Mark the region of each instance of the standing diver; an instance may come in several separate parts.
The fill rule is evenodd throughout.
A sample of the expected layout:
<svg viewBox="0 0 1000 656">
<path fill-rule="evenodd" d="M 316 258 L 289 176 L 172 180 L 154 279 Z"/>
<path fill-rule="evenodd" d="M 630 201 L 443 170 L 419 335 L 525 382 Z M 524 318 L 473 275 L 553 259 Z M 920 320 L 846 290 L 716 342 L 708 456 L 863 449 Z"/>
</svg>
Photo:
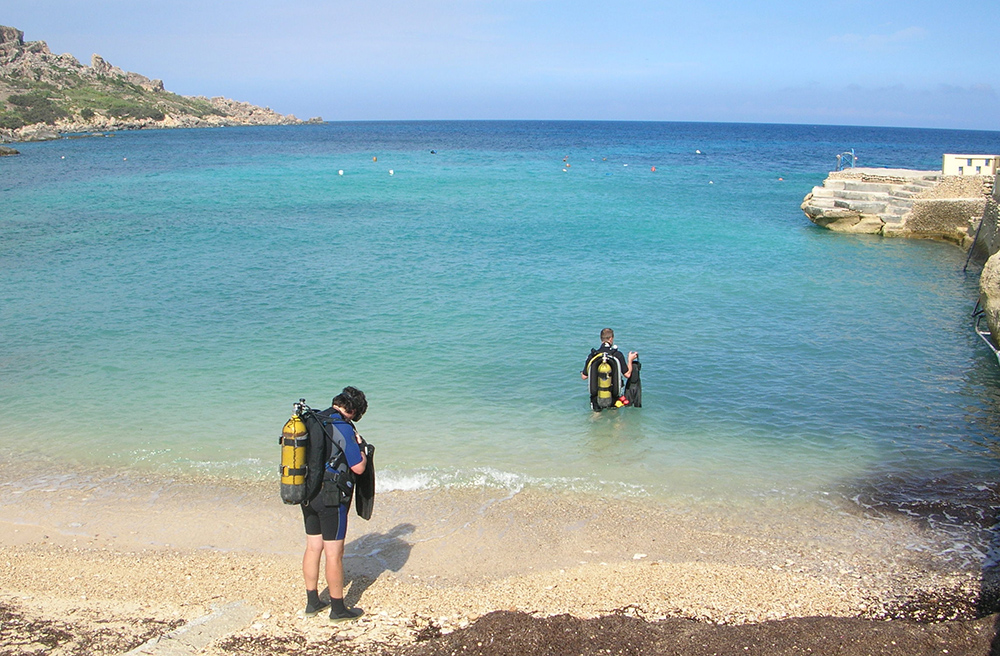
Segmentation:
<svg viewBox="0 0 1000 656">
<path fill-rule="evenodd" d="M 327 463 L 322 490 L 312 498 L 303 502 L 302 508 L 306 537 L 306 547 L 303 559 L 303 573 L 307 596 L 306 616 L 312 616 L 330 606 L 330 621 L 335 622 L 354 619 L 364 612 L 360 609 L 347 609 L 343 597 L 344 572 L 343 567 L 344 543 L 346 535 L 348 511 L 351 501 L 352 474 L 357 475 L 363 474 L 368 464 L 366 450 L 361 448 L 362 440 L 355 430 L 353 422 L 360 420 L 369 406 L 364 393 L 355 387 L 346 387 L 332 401 L 331 408 L 321 413 L 329 430 L 324 430 L 324 455 L 323 462 Z M 325 555 L 325 575 L 331 598 L 329 602 L 319 599 L 318 580 L 321 558 Z"/>
<path fill-rule="evenodd" d="M 624 391 L 626 382 L 633 375 L 633 364 L 638 355 L 635 351 L 629 352 L 627 358 L 614 343 L 614 331 L 605 327 L 600 333 L 601 345 L 598 349 L 592 349 L 585 362 L 581 375 L 582 380 L 590 380 L 590 392 L 592 409 L 598 412 L 606 408 L 614 406 L 615 402 Z"/>
</svg>

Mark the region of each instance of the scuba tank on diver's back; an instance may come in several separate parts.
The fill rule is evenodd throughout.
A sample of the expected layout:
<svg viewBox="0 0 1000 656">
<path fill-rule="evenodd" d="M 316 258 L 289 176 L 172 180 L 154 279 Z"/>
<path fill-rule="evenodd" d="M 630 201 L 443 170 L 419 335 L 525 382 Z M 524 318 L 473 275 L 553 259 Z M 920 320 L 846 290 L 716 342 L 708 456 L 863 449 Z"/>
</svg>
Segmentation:
<svg viewBox="0 0 1000 656">
<path fill-rule="evenodd" d="M 353 493 L 358 515 L 367 520 L 372 516 L 375 493 L 374 446 L 362 440 L 360 446 L 368 457 L 368 464 L 363 474 L 355 475 L 346 464 L 343 451 L 339 449 L 331 454 L 327 446 L 338 431 L 336 424 L 340 423 L 351 428 L 351 435 L 355 435 L 354 424 L 344 419 L 332 408 L 326 411 L 315 411 L 306 404 L 303 398 L 293 404 L 292 414 L 284 426 L 279 441 L 281 447 L 280 482 L 280 495 L 283 502 L 290 505 L 307 503 L 326 491 L 325 505 L 334 506 L 349 502 Z"/>
<path fill-rule="evenodd" d="M 279 469 L 281 481 L 281 497 L 283 502 L 287 504 L 298 504 L 304 502 L 306 495 L 307 451 L 309 440 L 309 436 L 303 417 L 305 407 L 305 399 L 300 399 L 293 407 L 292 415 L 284 425 L 279 442 L 281 446 L 281 463 Z"/>
<path fill-rule="evenodd" d="M 599 406 L 603 408 L 609 407 L 612 403 L 612 380 L 611 376 L 612 372 L 612 365 L 608 363 L 605 355 L 605 360 L 598 365 L 597 370 L 598 375 L 597 380 L 597 401 Z"/>
<path fill-rule="evenodd" d="M 606 351 L 593 350 L 585 368 L 589 384 L 592 410 L 598 411 L 612 407 L 622 392 L 623 386 L 621 364 L 615 356 Z"/>
</svg>

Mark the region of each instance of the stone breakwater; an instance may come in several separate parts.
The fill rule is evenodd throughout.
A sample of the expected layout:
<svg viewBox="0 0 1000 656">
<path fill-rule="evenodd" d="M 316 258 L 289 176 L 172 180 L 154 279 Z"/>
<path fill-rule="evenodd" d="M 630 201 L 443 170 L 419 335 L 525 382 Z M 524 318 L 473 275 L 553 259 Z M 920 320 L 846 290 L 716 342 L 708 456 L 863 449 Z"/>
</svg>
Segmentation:
<svg viewBox="0 0 1000 656">
<path fill-rule="evenodd" d="M 945 176 L 939 171 L 865 168 L 831 172 L 822 185 L 815 187 L 805 198 L 801 206 L 808 218 L 818 225 L 840 232 L 939 239 L 955 243 L 965 248 L 971 247 L 977 229 L 987 209 L 993 189 L 993 179 L 986 176 Z"/>
<path fill-rule="evenodd" d="M 839 232 L 935 239 L 951 242 L 970 252 L 970 259 L 985 263 L 980 279 L 980 299 L 995 347 L 1000 347 L 1000 217 L 1000 195 L 996 179 L 990 176 L 945 176 L 939 171 L 864 168 L 831 172 L 823 184 L 807 194 L 801 206 L 807 217 L 817 225 Z"/>
</svg>

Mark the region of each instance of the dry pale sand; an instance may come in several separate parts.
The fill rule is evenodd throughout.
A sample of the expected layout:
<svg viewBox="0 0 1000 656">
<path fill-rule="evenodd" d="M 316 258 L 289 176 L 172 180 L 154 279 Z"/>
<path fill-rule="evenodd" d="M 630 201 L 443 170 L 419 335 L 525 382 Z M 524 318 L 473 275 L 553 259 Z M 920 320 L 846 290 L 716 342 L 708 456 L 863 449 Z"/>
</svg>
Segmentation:
<svg viewBox="0 0 1000 656">
<path fill-rule="evenodd" d="M 0 641 L 0 653 L 119 653 L 221 609 L 240 608 L 233 623 L 207 639 L 201 653 L 231 653 L 234 645 L 277 639 L 301 646 L 331 644 L 401 648 L 421 638 L 462 629 L 491 611 L 522 611 L 539 617 L 566 613 L 582 619 L 611 614 L 647 618 L 688 618 L 733 626 L 792 617 L 825 616 L 883 618 L 924 612 L 924 619 L 971 616 L 982 585 L 979 573 L 956 571 L 925 547 L 933 542 L 920 525 L 902 517 L 875 519 L 831 506 L 822 509 L 766 500 L 737 512 L 723 506 L 612 500 L 540 490 L 479 489 L 391 492 L 379 495 L 371 522 L 351 516 L 346 559 L 348 603 L 364 608 L 367 616 L 347 625 L 329 626 L 324 617 L 302 618 L 304 598 L 300 567 L 303 538 L 299 509 L 281 504 L 274 485 L 176 478 L 109 471 L 33 474 L 8 464 L 0 468 Z"/>
</svg>

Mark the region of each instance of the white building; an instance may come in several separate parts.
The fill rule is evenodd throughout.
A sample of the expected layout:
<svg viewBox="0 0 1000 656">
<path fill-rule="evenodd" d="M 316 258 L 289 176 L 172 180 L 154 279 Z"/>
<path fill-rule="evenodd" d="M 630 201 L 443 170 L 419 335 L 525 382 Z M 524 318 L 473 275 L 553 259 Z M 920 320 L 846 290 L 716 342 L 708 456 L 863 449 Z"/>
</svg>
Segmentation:
<svg viewBox="0 0 1000 656">
<path fill-rule="evenodd" d="M 999 156 L 993 155 L 943 154 L 942 171 L 944 175 L 984 175 L 995 176 L 1000 168 L 998 164 Z"/>
</svg>

